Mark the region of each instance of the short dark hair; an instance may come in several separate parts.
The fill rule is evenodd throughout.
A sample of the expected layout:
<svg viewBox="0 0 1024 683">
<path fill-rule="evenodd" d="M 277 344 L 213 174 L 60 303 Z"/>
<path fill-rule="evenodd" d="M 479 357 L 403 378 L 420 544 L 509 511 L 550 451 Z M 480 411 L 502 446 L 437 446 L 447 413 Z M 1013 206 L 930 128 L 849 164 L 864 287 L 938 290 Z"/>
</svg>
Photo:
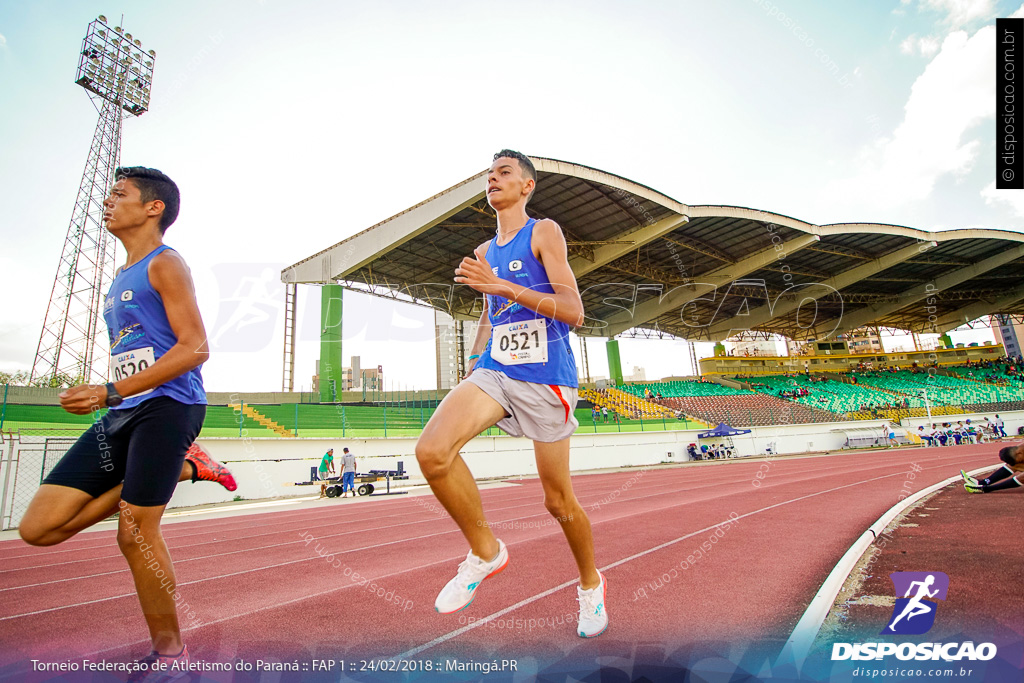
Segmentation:
<svg viewBox="0 0 1024 683">
<path fill-rule="evenodd" d="M 140 191 L 141 202 L 146 203 L 157 200 L 164 202 L 164 210 L 161 216 L 159 227 L 163 233 L 174 223 L 179 213 L 180 201 L 180 193 L 176 184 L 167 175 L 156 169 L 139 166 L 133 167 L 118 167 L 115 172 L 115 180 L 130 179 Z"/>
<path fill-rule="evenodd" d="M 495 161 L 503 157 L 513 158 L 517 160 L 524 175 L 537 182 L 537 175 L 536 170 L 531 160 L 525 155 L 516 151 L 508 149 L 503 149 L 494 155 L 493 160 Z"/>
</svg>

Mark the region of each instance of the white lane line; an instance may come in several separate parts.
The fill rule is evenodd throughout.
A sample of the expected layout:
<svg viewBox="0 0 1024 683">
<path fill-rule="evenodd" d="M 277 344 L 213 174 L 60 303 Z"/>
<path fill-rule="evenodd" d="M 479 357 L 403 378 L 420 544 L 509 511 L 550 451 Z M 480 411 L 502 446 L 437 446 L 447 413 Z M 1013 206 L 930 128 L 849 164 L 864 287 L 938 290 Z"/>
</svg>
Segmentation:
<svg viewBox="0 0 1024 683">
<path fill-rule="evenodd" d="M 772 509 L 818 496 L 870 482 L 903 475 L 904 471 L 889 474 L 852 483 L 817 492 L 786 501 L 776 503 L 736 517 L 729 517 L 718 523 L 687 534 L 619 560 L 600 568 L 599 571 L 603 572 L 671 546 L 730 522 L 762 513 Z M 478 628 L 510 612 L 532 603 L 556 592 L 576 584 L 577 580 L 571 580 L 530 597 L 448 633 L 424 644 L 395 656 L 391 659 L 400 659 L 409 658 L 459 636 L 473 629 Z"/>
<path fill-rule="evenodd" d="M 164 538 L 168 541 L 217 534 L 222 534 L 253 527 L 252 515 L 242 515 L 237 521 L 233 516 L 222 520 L 209 520 L 202 522 L 202 529 L 197 533 L 194 528 L 176 534 L 176 525 L 168 525 Z M 69 544 L 53 550 L 41 552 L 35 552 L 4 557 L 5 560 L 28 558 L 44 559 L 56 555 L 110 547 L 108 542 L 80 546 Z M 272 526 L 284 526 L 290 529 L 295 522 L 306 517 L 316 518 L 323 509 L 317 508 L 299 510 L 283 511 L 274 515 L 275 519 Z M 828 468 L 812 467 L 801 468 L 796 471 L 786 473 L 801 475 L 811 472 L 825 477 L 829 470 L 857 467 L 859 463 L 852 463 L 847 459 L 837 460 Z M 11 569 L 0 570 L 0 574 L 31 569 L 45 568 L 79 562 L 120 557 L 120 553 L 77 560 L 71 560 L 55 563 L 47 563 Z M 404 516 L 417 513 L 413 510 L 386 515 L 369 513 L 366 517 L 352 518 L 351 522 L 358 522 Z M 621 485 L 611 486 L 615 481 L 601 481 L 599 491 L 586 494 L 593 497 L 606 492 L 603 490 L 606 485 L 609 493 L 619 489 Z M 668 473 L 680 473 L 680 478 L 694 473 L 682 468 L 672 468 L 658 472 L 662 481 Z M 722 463 L 738 465 L 768 461 L 773 463 L 773 459 L 760 459 L 754 460 L 727 460 Z M 190 544 L 186 546 L 171 546 L 170 550 L 178 550 L 187 547 L 193 547 L 222 542 L 218 539 Z M 237 540 L 274 535 L 279 532 L 272 531 L 235 537 Z M 785 459 L 777 462 L 794 465 L 807 465 L 805 457 L 795 460 Z M 517 492 L 507 498 L 502 497 L 488 502 L 501 503 L 519 499 L 521 497 Z M 880 467 L 891 466 L 891 462 L 876 462 L 867 464 L 871 467 Z M 232 510 L 234 506 L 224 506 L 220 508 L 211 508 L 204 511 L 196 511 L 197 514 L 214 510 Z M 658 487 L 669 488 L 679 486 L 674 481 L 657 485 Z M 502 490 L 509 487 L 490 487 L 486 490 Z M 652 471 L 652 466 L 635 470 L 638 471 Z M 626 474 L 634 471 L 633 469 L 620 473 L 600 473 L 603 474 Z M 499 511 L 522 506 L 513 506 L 506 508 L 499 508 L 494 511 Z M 846 457 L 851 458 L 866 454 L 856 453 Z M 421 503 L 412 503 L 417 507 L 426 507 Z M 401 501 L 416 500 L 420 495 Z M 332 526 L 329 522 L 316 528 Z M 111 520 L 104 520 L 101 524 L 111 524 Z M 957 456 L 950 454 L 951 458 Z M 169 513 L 165 516 L 177 513 Z"/>
<path fill-rule="evenodd" d="M 175 562 L 179 565 L 186 562 L 202 560 L 234 554 L 263 550 L 304 542 L 301 540 L 291 541 L 266 546 L 262 546 L 218 553 L 191 558 L 181 559 Z M 22 586 L 16 586 L 0 589 L 0 593 L 7 591 L 16 590 L 23 588 L 29 588 L 58 583 L 68 582 L 93 578 L 105 575 L 129 571 L 126 569 L 83 576 L 69 577 L 61 579 Z M 435 521 L 427 519 L 414 522 L 410 522 L 399 524 L 393 524 L 386 527 L 374 528 L 366 530 L 354 532 L 346 532 L 317 537 L 318 541 L 322 539 L 337 537 L 353 533 L 362 533 L 365 531 L 376 531 L 384 528 L 391 529 L 398 526 Z M 628 498 L 625 497 L 604 505 L 609 505 L 636 501 L 662 495 L 656 492 L 654 493 L 647 493 L 641 496 L 635 496 Z M 529 519 L 532 517 L 547 516 L 547 513 L 536 513 L 538 514 L 517 517 L 499 522 L 493 522 L 491 527 L 499 527 L 502 525 L 514 524 L 516 521 Z M 80 562 L 91 561 L 99 559 L 122 557 L 118 554 L 103 557 L 105 558 L 90 558 L 82 560 L 75 560 L 46 566 L 55 566 Z M 676 491 L 679 491 L 677 482 L 671 482 L 667 484 L 661 484 L 649 487 L 646 490 L 666 488 L 671 488 Z M 533 506 L 534 502 L 525 504 L 500 508 L 494 511 L 509 510 L 524 507 Z M 827 471 L 822 473 L 820 478 L 835 475 L 831 472 Z M 893 463 L 879 463 L 878 467 L 891 467 Z M 276 532 L 273 534 L 260 534 L 242 538 L 251 538 L 262 535 L 276 535 L 281 532 Z M 691 501 L 683 501 L 682 505 L 692 504 Z M 246 571 L 257 571 L 261 568 L 257 567 Z M 611 491 L 613 492 L 622 488 L 621 485 Z M 16 570 L 7 570 L 10 571 L 19 571 L 30 568 L 23 568 Z M 697 490 L 709 487 L 705 486 L 692 490 Z M 187 547 L 196 547 L 205 543 Z M 593 512 L 593 504 L 589 512 Z M 803 474 L 805 470 L 802 470 L 798 473 Z M 637 486 L 638 491 L 641 488 Z M 326 525 L 332 527 L 334 525 Z M 786 482 L 787 484 L 793 482 Z M 422 536 L 417 538 L 424 538 Z"/>
<path fill-rule="evenodd" d="M 11 573 L 45 568 L 50 569 L 54 567 L 85 562 L 93 562 L 97 560 L 120 558 L 120 553 L 111 554 L 74 560 L 66 560 L 62 562 L 53 562 L 9 569 L 0 570 L 0 575 Z M 447 518 L 447 515 L 439 516 L 435 519 L 423 519 L 406 522 L 385 524 L 381 526 L 322 536 L 317 538 L 329 538 L 358 533 L 369 533 L 377 531 L 388 530 L 401 526 L 425 523 Z M 239 550 L 213 554 L 179 560 L 177 563 L 222 556 L 235 553 L 268 549 L 288 544 L 274 543 L 274 544 Z M 173 551 L 177 551 L 209 545 L 221 544 L 224 540 L 214 540 L 168 548 Z M 244 536 L 238 536 L 231 539 L 233 541 L 280 535 L 282 530 L 252 534 Z M 374 515 L 358 520 L 351 520 L 353 522 L 383 519 L 417 513 L 417 509 L 412 511 L 388 515 Z M 663 489 L 679 490 L 679 484 L 675 482 L 657 483 L 644 490 Z M 493 509 L 489 512 L 500 512 L 525 507 L 536 507 L 536 502 L 531 502 Z M 325 522 L 319 526 L 311 527 L 312 532 L 322 529 L 336 528 L 337 523 Z M 274 524 L 277 526 L 286 526 L 286 530 L 294 529 L 294 520 L 287 523 Z M 511 500 L 520 500 L 521 496 L 507 500 L 498 502 L 507 502 Z M 621 484 L 617 487 L 609 490 L 611 492 L 621 489 Z M 545 515 L 548 513 L 539 513 L 531 516 Z M 203 535 L 214 532 L 202 531 Z M 83 549 L 68 549 L 75 552 Z M 74 580 L 75 576 L 63 580 Z M 415 504 L 423 509 L 423 505 Z M 90 548 L 104 546 L 91 546 Z M 31 555 L 25 555 L 20 557 L 27 557 Z M 651 495 L 661 495 L 656 493 Z M 18 587 L 12 587 L 4 590 Z"/>
<path fill-rule="evenodd" d="M 219 520 L 208 520 L 201 522 L 203 526 L 197 535 L 192 527 L 177 534 L 177 525 L 168 525 L 164 538 L 168 541 L 204 535 L 221 534 L 253 527 L 252 515 L 241 515 L 237 520 L 234 516 Z M 679 473 L 679 478 L 695 474 L 685 468 L 672 468 L 664 470 L 654 470 L 653 466 L 646 466 L 621 472 L 599 473 L 595 475 L 578 475 L 601 477 L 599 492 L 607 485 L 609 493 L 617 490 L 622 485 L 614 485 L 614 480 L 605 482 L 609 477 L 603 475 L 623 475 L 629 473 L 643 471 L 656 471 L 662 479 L 670 473 Z M 80 546 L 69 543 L 53 550 L 7 556 L 2 559 L 9 560 L 32 557 L 40 559 L 66 553 L 75 553 L 86 550 L 108 548 L 110 543 L 100 543 Z M 273 526 L 291 526 L 299 519 L 307 517 L 315 518 L 322 511 L 320 507 L 299 510 L 281 511 L 274 515 Z M 848 458 L 864 459 L 859 457 L 870 453 L 850 453 L 843 459 L 830 464 L 830 469 L 840 469 L 852 466 L 856 467 L 858 463 L 850 463 Z M 365 517 L 354 518 L 349 521 L 357 522 L 415 514 L 415 509 L 407 512 L 397 512 L 389 515 L 369 514 Z M 0 574 L 27 569 L 56 566 L 85 560 L 73 560 L 60 563 L 51 563 L 7 570 L 0 570 Z M 775 462 L 770 457 L 746 460 L 726 460 L 719 464 L 738 465 L 768 461 Z M 199 511 L 179 513 L 167 513 L 164 518 L 178 514 L 199 514 L 216 511 L 237 509 L 237 506 L 223 506 Z M 491 500 L 492 504 L 506 502 L 520 498 L 519 492 L 508 491 L 511 495 L 507 498 L 502 497 L 495 500 Z M 795 471 L 797 475 L 812 472 L 820 473 L 823 477 L 827 469 L 809 467 Z M 808 465 L 805 458 L 791 459 L 777 460 L 777 462 L 798 465 Z M 220 541 L 216 540 L 187 546 L 172 546 L 171 551 L 186 547 L 191 547 Z M 485 490 L 502 491 L 518 484 L 510 484 L 509 486 L 489 487 Z M 250 538 L 271 535 L 277 532 L 266 532 L 237 538 Z M 87 559 L 104 559 L 121 556 L 116 554 Z M 873 463 L 869 466 L 886 466 L 892 463 Z M 415 500 L 421 496 L 414 496 L 397 502 Z M 671 487 L 674 483 L 658 484 L 658 486 Z M 97 524 L 111 524 L 111 520 L 105 520 Z M 419 503 L 412 503 L 417 507 L 425 507 Z M 264 503 L 252 503 L 252 505 L 267 505 Z M 598 492 L 586 494 L 597 496 Z M 114 531 L 113 526 L 108 531 Z"/>
<path fill-rule="evenodd" d="M 863 480 L 810 494 L 764 507 L 704 528 L 627 557 L 601 568 L 602 572 L 665 548 L 692 537 L 718 527 L 722 524 L 758 514 L 785 505 L 865 483 L 902 475 L 905 472 L 897 472 Z M 558 591 L 575 584 L 575 579 L 533 596 L 482 619 L 436 639 L 424 645 L 396 657 L 409 657 L 458 636 L 467 631 L 485 624 L 519 607 L 524 606 Z M 314 598 L 358 585 L 355 584 L 325 591 L 319 591 L 315 594 L 296 598 L 273 605 L 258 608 L 242 613 L 225 617 L 184 629 L 183 632 L 201 628 L 205 626 L 245 617 L 264 611 Z M 437 562 L 401 570 L 377 577 L 378 579 L 387 578 L 426 567 L 453 561 L 451 557 Z M 119 645 L 89 653 L 84 656 L 90 656 L 146 643 L 149 640 L 141 640 L 131 643 Z M 223 575 L 232 576 L 305 561 L 305 559 Z M 77 606 L 73 605 L 10 617 L 4 617 L 1 621 L 31 614 L 54 611 Z M 135 597 L 134 593 L 114 597 L 80 603 L 84 605 L 125 597 Z M 602 521 L 611 522 L 639 514 L 647 514 L 651 511 L 643 511 L 639 513 L 631 513 Z M 208 577 L 208 578 L 181 584 L 187 585 L 224 577 Z M 334 553 L 339 555 L 379 546 L 367 546 L 369 547 Z M 414 538 L 382 544 L 387 545 L 418 539 Z M 555 531 L 541 535 L 539 538 L 556 535 Z M 420 538 L 426 538 L 440 534 L 431 534 Z M 318 555 L 308 559 L 322 559 Z M 0 676 L 1 681 L 10 676 Z M 16 671 L 11 675 L 17 675 Z"/>
</svg>

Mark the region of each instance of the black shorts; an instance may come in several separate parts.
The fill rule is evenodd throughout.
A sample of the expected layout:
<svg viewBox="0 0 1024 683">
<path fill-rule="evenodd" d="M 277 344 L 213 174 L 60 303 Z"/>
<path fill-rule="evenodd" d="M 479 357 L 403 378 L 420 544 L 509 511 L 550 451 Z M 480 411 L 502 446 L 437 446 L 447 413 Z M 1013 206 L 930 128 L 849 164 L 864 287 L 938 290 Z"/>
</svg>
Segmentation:
<svg viewBox="0 0 1024 683">
<path fill-rule="evenodd" d="M 206 404 L 187 405 L 165 396 L 159 396 L 127 409 L 112 409 L 81 436 L 41 483 L 71 487 L 97 497 L 123 482 L 121 499 L 130 504 L 140 506 L 164 506 L 171 498 L 179 479 L 186 452 L 200 432 L 206 413 Z"/>
</svg>

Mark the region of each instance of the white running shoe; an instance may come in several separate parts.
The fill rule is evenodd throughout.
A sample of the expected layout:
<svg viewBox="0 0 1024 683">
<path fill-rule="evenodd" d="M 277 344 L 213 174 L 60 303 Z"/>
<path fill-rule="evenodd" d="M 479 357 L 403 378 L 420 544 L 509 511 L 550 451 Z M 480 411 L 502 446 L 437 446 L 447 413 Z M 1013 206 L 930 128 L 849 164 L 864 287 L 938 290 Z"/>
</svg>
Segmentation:
<svg viewBox="0 0 1024 683">
<path fill-rule="evenodd" d="M 448 614 L 462 610 L 469 606 L 475 597 L 476 590 L 482 581 L 492 577 L 504 570 L 509 563 L 509 556 L 505 544 L 499 539 L 499 552 L 494 560 L 487 562 L 474 555 L 471 550 L 464 561 L 459 566 L 456 576 L 448 582 L 438 595 L 435 601 L 435 611 L 444 614 Z"/>
<path fill-rule="evenodd" d="M 607 628 L 609 621 L 605 607 L 606 581 L 605 577 L 601 574 L 601 583 L 596 587 L 589 590 L 583 590 L 579 585 L 577 588 L 579 607 L 578 636 L 585 638 L 591 638 L 602 634 Z"/>
</svg>

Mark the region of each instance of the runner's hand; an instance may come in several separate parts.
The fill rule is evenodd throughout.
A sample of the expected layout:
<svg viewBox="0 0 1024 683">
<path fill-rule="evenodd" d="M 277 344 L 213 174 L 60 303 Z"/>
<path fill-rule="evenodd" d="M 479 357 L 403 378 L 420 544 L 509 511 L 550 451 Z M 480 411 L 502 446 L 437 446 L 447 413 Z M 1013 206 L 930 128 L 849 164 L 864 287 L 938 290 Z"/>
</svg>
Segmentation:
<svg viewBox="0 0 1024 683">
<path fill-rule="evenodd" d="M 83 384 L 67 389 L 59 395 L 61 406 L 68 412 L 73 414 L 84 415 L 101 408 L 106 407 L 107 391 L 106 385 L 93 385 Z"/>
<path fill-rule="evenodd" d="M 465 256 L 456 271 L 455 281 L 463 284 L 467 284 L 475 290 L 485 294 L 504 296 L 510 295 L 511 291 L 505 282 L 496 276 L 481 249 L 477 248 L 474 252 L 475 258 Z"/>
</svg>

